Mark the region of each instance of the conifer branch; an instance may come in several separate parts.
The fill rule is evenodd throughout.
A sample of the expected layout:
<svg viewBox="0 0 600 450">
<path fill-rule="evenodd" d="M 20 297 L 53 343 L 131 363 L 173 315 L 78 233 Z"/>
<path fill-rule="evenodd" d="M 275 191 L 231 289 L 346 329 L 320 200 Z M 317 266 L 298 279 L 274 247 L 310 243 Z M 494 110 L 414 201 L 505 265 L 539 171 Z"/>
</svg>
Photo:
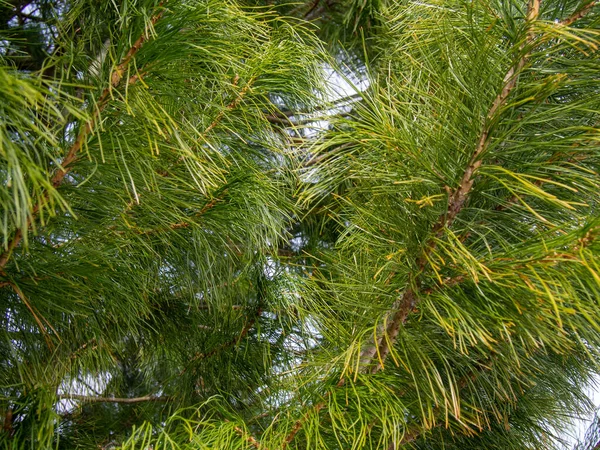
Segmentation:
<svg viewBox="0 0 600 450">
<path fill-rule="evenodd" d="M 140 235 L 147 236 L 170 231 L 181 229 L 185 229 L 190 227 L 195 223 L 191 221 L 182 221 L 174 223 L 158 228 L 154 229 L 142 230 L 137 230 L 133 232 Z M 214 198 L 201 207 L 203 208 L 191 217 L 196 218 L 201 216 L 211 209 L 217 204 L 220 199 L 218 198 Z M 126 233 L 125 231 L 115 231 L 115 234 L 122 235 Z"/>
<path fill-rule="evenodd" d="M 565 26 L 569 26 L 578 20 L 586 16 L 593 8 L 597 4 L 597 0 L 593 0 L 586 5 L 578 11 L 573 14 L 567 18 L 561 21 L 560 24 Z"/>
<path fill-rule="evenodd" d="M 324 408 L 326 404 L 324 400 L 313 407 L 312 408 L 313 411 L 309 411 L 304 414 L 304 416 L 295 423 L 290 432 L 285 438 L 281 448 L 283 450 L 285 450 L 290 443 L 291 443 L 306 421 L 311 413 L 312 412 L 319 414 L 320 410 Z M 327 392 L 326 397 L 330 394 Z M 344 379 L 341 383 L 343 384 Z"/>
<path fill-rule="evenodd" d="M 511 67 L 505 76 L 501 91 L 494 100 L 486 117 L 483 129 L 474 152 L 464 173 L 458 188 L 451 194 L 447 211 L 440 218 L 432 229 L 432 233 L 436 235 L 441 234 L 443 228 L 449 226 L 462 209 L 473 184 L 473 176 L 482 163 L 480 158 L 489 145 L 489 140 L 493 122 L 498 112 L 505 104 L 510 94 L 517 84 L 517 80 L 528 59 L 529 53 L 525 53 L 515 65 Z M 385 361 L 396 339 L 401 327 L 418 302 L 417 290 L 411 285 L 417 281 L 410 278 L 408 287 L 403 293 L 400 299 L 395 302 L 391 309 L 393 313 L 382 337 L 374 344 L 361 352 L 361 360 L 371 362 L 369 372 L 374 374 L 383 369 Z M 289 445 L 306 421 L 309 413 L 307 413 L 297 421 L 284 441 L 283 450 Z M 530 0 L 528 7 L 527 23 L 531 25 L 538 17 L 541 0 Z M 427 258 L 422 257 L 416 262 L 420 273 L 425 267 Z M 436 242 L 432 241 L 425 248 L 424 253 L 429 254 L 434 250 Z M 420 434 L 414 431 L 418 434 L 408 433 L 405 443 L 411 442 Z M 325 407 L 325 400 L 313 407 L 317 412 Z M 531 44 L 534 38 L 533 34 L 528 33 L 527 44 Z M 337 386 L 342 386 L 346 381 L 342 378 Z"/>
<path fill-rule="evenodd" d="M 248 81 L 245 86 L 241 89 L 235 98 L 223 109 L 219 112 L 210 124 L 202 133 L 202 138 L 205 138 L 207 134 L 217 126 L 222 120 L 225 116 L 226 112 L 234 110 L 242 101 L 256 80 L 256 76 L 252 76 Z M 237 73 L 232 81 L 232 86 L 236 87 L 240 79 L 239 75 Z M 177 159 L 176 164 L 181 163 L 184 159 L 183 155 Z M 168 169 L 165 173 L 168 174 Z"/>
<path fill-rule="evenodd" d="M 9 284 L 20 299 L 29 311 L 33 317 L 45 340 L 47 345 L 51 350 L 52 344 L 48 332 L 45 327 L 33 306 L 30 303 L 27 298 L 21 290 L 15 283 L 9 282 Z M 49 322 L 44 318 L 45 323 Z"/>
<path fill-rule="evenodd" d="M 226 349 L 234 347 L 238 345 L 242 341 L 252 328 L 258 319 L 263 310 L 259 308 L 255 316 L 248 320 L 239 335 L 229 341 L 214 348 L 206 353 L 197 353 L 188 363 L 192 363 L 199 360 L 209 358 Z M 188 366 L 180 372 L 180 375 L 186 372 Z"/>
<path fill-rule="evenodd" d="M 286 437 L 283 442 L 281 450 L 285 450 L 290 443 L 291 443 L 306 421 L 312 412 L 318 414 L 326 405 L 326 401 L 330 394 L 330 391 L 325 393 L 323 400 L 311 408 L 312 411 L 307 411 L 303 416 L 303 417 L 296 421 L 290 432 Z M 336 387 L 342 387 L 345 383 L 345 379 L 341 378 L 336 385 Z"/>
<path fill-rule="evenodd" d="M 528 60 L 529 52 L 525 52 L 517 62 L 506 73 L 501 91 L 494 100 L 485 118 L 483 128 L 474 151 L 457 189 L 449 197 L 447 212 L 442 215 L 432 229 L 432 234 L 439 237 L 443 232 L 444 228 L 451 226 L 457 216 L 462 209 L 471 191 L 474 181 L 474 175 L 483 162 L 482 157 L 489 145 L 493 125 L 498 113 L 505 104 L 509 96 L 517 84 L 518 77 Z M 372 347 L 367 349 L 361 359 L 371 361 L 370 373 L 376 373 L 384 367 L 384 363 L 397 336 L 401 327 L 405 322 L 409 314 L 418 303 L 418 274 L 424 270 L 427 263 L 427 257 L 436 247 L 435 240 L 431 240 L 426 245 L 420 258 L 416 261 L 418 272 L 409 276 L 409 284 L 399 301 L 394 304 L 392 311 L 394 311 L 382 337 Z M 541 0 L 530 0 L 526 19 L 530 30 L 525 43 L 521 46 L 521 50 L 525 50 L 525 46 L 532 46 L 535 37 L 531 31 L 531 25 L 538 18 Z"/>
<path fill-rule="evenodd" d="M 110 397 L 102 397 L 72 394 L 60 394 L 56 397 L 60 400 L 77 400 L 90 403 L 118 403 L 129 404 L 147 402 L 168 402 L 172 400 L 172 397 L 166 396 L 148 396 L 128 398 Z"/>
<path fill-rule="evenodd" d="M 241 428 L 239 426 L 235 426 L 234 429 L 238 435 L 246 440 L 250 445 L 258 450 L 265 449 L 263 450 L 268 450 L 268 449 L 264 447 L 250 434 L 246 432 Z"/>
<path fill-rule="evenodd" d="M 467 199 L 473 185 L 474 179 L 474 175 L 481 165 L 483 161 L 481 157 L 487 149 L 489 145 L 493 123 L 500 109 L 505 105 L 508 98 L 511 93 L 516 86 L 518 78 L 528 59 L 530 53 L 525 53 L 514 66 L 510 68 L 504 78 L 504 84 L 501 91 L 494 100 L 485 120 L 485 123 L 476 148 L 463 175 L 458 187 L 450 197 L 448 208 L 446 214 L 439 219 L 438 224 L 435 225 L 433 231 L 437 234 L 445 227 L 451 226 L 459 212 L 461 211 Z M 527 23 L 531 25 L 538 17 L 541 0 L 530 0 L 527 18 Z M 527 46 L 533 43 L 534 37 L 530 32 L 526 42 Z M 520 48 L 523 50 L 525 45 Z"/>
<path fill-rule="evenodd" d="M 434 421 L 434 422 L 428 430 L 424 430 L 421 426 L 416 426 L 406 432 L 398 442 L 393 442 L 389 445 L 388 450 L 396 450 L 405 445 L 416 440 L 422 435 L 424 431 L 428 431 L 432 429 L 440 427 L 443 423 L 442 421 Z M 456 384 L 457 389 L 460 393 L 470 382 L 474 382 L 481 373 L 491 370 L 494 364 L 486 364 L 482 362 L 479 366 L 483 369 L 478 371 L 474 369 L 462 377 Z M 440 412 L 440 407 L 434 408 L 434 413 L 436 414 Z M 472 429 L 465 425 L 467 429 L 474 433 Z M 479 431 L 482 431 L 481 426 Z"/>
<path fill-rule="evenodd" d="M 100 118 L 100 114 L 106 107 L 109 101 L 112 89 L 116 88 L 120 85 L 124 75 L 127 72 L 130 62 L 148 39 L 147 28 L 135 42 L 128 51 L 123 59 L 114 70 L 111 75 L 109 87 L 105 88 L 96 102 L 95 108 L 90 119 L 80 131 L 75 141 L 69 149 L 66 155 L 63 159 L 59 168 L 50 181 L 55 189 L 61 185 L 66 175 L 71 171 L 79 153 L 90 135 L 95 129 Z M 24 230 L 19 228 L 7 246 L 7 248 L 0 256 L 0 269 L 5 267 L 14 249 L 19 245 L 23 238 Z M 33 208 L 27 220 L 26 230 L 30 228 L 35 217 L 43 205 L 49 198 L 49 194 L 47 190 L 38 203 Z M 164 0 L 157 5 L 160 11 L 150 19 L 151 26 L 154 26 L 163 15 L 165 11 L 163 8 Z M 137 74 L 129 78 L 127 82 L 134 83 L 141 77 Z"/>
<path fill-rule="evenodd" d="M 230 111 L 236 108 L 251 88 L 257 76 L 252 76 L 248 81 L 245 86 L 241 89 L 237 96 L 225 107 L 225 109 L 220 111 L 217 115 L 213 121 L 204 131 L 205 135 L 218 125 L 224 116 L 226 111 Z M 237 74 L 233 81 L 233 86 L 236 86 L 239 80 L 239 76 Z"/>
</svg>

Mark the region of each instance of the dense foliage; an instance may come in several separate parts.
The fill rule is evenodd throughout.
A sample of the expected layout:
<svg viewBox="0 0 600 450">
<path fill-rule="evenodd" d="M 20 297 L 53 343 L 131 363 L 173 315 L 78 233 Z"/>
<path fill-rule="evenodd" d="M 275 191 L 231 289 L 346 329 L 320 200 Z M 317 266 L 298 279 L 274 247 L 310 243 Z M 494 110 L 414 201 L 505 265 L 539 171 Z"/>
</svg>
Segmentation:
<svg viewBox="0 0 600 450">
<path fill-rule="evenodd" d="M 189 0 L 0 0 L 0 308 L 0 414 L 4 416 L 0 440 L 4 448 L 247 449 L 560 449 L 573 418 L 592 414 L 587 393 L 597 374 L 600 343 L 600 57 L 600 5 L 590 0 L 311 0 L 306 2 Z M 597 448 L 597 422 L 577 448 Z"/>
</svg>

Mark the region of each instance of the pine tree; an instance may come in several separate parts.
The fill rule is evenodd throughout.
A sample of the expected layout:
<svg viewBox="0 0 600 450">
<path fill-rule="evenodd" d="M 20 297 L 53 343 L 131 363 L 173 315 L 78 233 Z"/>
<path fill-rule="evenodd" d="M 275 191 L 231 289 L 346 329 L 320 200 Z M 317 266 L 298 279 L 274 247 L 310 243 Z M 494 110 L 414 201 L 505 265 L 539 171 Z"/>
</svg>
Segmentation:
<svg viewBox="0 0 600 450">
<path fill-rule="evenodd" d="M 0 439 L 4 448 L 245 449 L 559 449 L 572 417 L 591 413 L 587 390 L 598 372 L 600 267 L 599 234 L 600 7 L 590 0 L 428 0 L 311 0 L 304 3 L 200 0 L 0 0 L 0 193 L 1 211 L 0 300 L 3 309 L 0 348 L 0 410 L 5 415 Z M 355 92 L 331 99 L 331 73 L 355 85 Z"/>
</svg>

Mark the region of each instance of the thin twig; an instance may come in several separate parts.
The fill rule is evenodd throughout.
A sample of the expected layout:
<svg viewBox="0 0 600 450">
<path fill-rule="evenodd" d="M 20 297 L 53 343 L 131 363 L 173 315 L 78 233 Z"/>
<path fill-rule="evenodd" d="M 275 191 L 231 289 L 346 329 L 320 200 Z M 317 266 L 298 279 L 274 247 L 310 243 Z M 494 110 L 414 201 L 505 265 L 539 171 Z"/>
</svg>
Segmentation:
<svg viewBox="0 0 600 450">
<path fill-rule="evenodd" d="M 181 221 L 160 227 L 160 228 L 144 230 L 138 230 L 134 231 L 135 234 L 147 236 L 170 231 L 175 230 L 188 228 L 194 224 L 190 221 Z M 219 199 L 218 198 L 214 198 L 204 206 L 201 210 L 196 213 L 193 217 L 199 217 L 201 216 L 216 205 Z M 126 234 L 126 231 L 115 231 L 115 234 L 120 235 Z M 110 227 L 110 229 L 114 229 L 114 227 Z"/>
<path fill-rule="evenodd" d="M 188 362 L 191 363 L 203 359 L 209 358 L 226 349 L 237 346 L 242 341 L 252 328 L 256 322 L 263 310 L 259 308 L 257 311 L 255 316 L 248 320 L 239 335 L 229 341 L 214 348 L 206 353 L 198 353 Z M 186 372 L 189 365 L 180 372 L 180 376 L 181 375 Z"/>
<path fill-rule="evenodd" d="M 252 446 L 258 450 L 268 450 L 268 449 L 260 444 L 256 438 L 255 438 L 249 433 L 245 431 L 241 428 L 238 426 L 234 426 L 234 430 Z"/>
<path fill-rule="evenodd" d="M 236 108 L 243 99 L 252 86 L 254 82 L 256 77 L 252 76 L 246 84 L 240 91 L 234 100 L 231 101 L 224 109 L 219 112 L 213 121 L 204 131 L 205 135 L 218 125 L 224 116 L 226 111 L 230 111 Z M 239 80 L 239 76 L 237 74 L 233 81 L 233 85 L 236 86 Z"/>
<path fill-rule="evenodd" d="M 47 344 L 48 348 L 52 349 L 53 347 L 49 334 L 41 320 L 36 313 L 36 311 L 22 291 L 15 283 L 9 281 L 9 284 L 17 295 L 25 305 L 30 312 L 39 328 Z M 41 316 L 44 321 L 48 326 L 54 333 L 60 341 L 60 337 L 56 331 L 48 321 L 48 320 Z"/>
<path fill-rule="evenodd" d="M 326 405 L 324 400 L 313 407 L 311 411 L 306 412 L 302 418 L 295 423 L 290 432 L 286 437 L 282 445 L 282 450 L 285 450 L 295 437 L 312 412 L 314 412 L 318 414 L 321 409 Z"/>
<path fill-rule="evenodd" d="M 60 394 L 56 397 L 61 400 L 77 400 L 87 402 L 114 403 L 121 403 L 128 404 L 146 402 L 167 402 L 172 400 L 172 397 L 166 396 L 147 396 L 130 398 L 108 397 L 102 397 L 72 394 Z"/>
<path fill-rule="evenodd" d="M 281 450 L 285 450 L 295 437 L 302 427 L 312 412 L 317 414 L 325 407 L 327 398 L 329 397 L 331 391 L 329 391 L 324 395 L 324 399 L 322 401 L 315 405 L 308 411 L 304 414 L 302 418 L 296 421 L 290 432 L 286 437 L 282 445 Z M 341 378 L 336 385 L 336 387 L 342 387 L 345 383 L 345 379 Z"/>
<path fill-rule="evenodd" d="M 432 228 L 432 234 L 437 237 L 441 235 L 444 229 L 450 226 L 464 206 L 473 186 L 475 173 L 482 164 L 482 156 L 488 148 L 493 125 L 501 108 L 505 105 L 509 96 L 516 86 L 519 75 L 525 66 L 529 56 L 529 49 L 506 74 L 501 91 L 494 100 L 487 114 L 476 148 L 462 177 L 458 188 L 449 196 L 448 207 Z M 409 277 L 409 285 L 399 300 L 394 304 L 389 322 L 383 335 L 373 347 L 367 351 L 371 353 L 371 373 L 375 373 L 381 370 L 401 327 L 405 322 L 409 314 L 418 303 L 418 277 L 427 264 L 428 256 L 435 250 L 436 244 L 432 238 L 426 245 L 421 256 L 416 261 L 418 271 Z M 529 26 L 528 38 L 521 48 L 532 45 L 536 37 L 531 31 L 532 25 L 538 18 L 541 0 L 530 0 L 528 7 L 527 22 Z"/>
<path fill-rule="evenodd" d="M 303 17 L 306 18 L 308 18 L 313 12 L 320 2 L 320 0 L 314 0 L 309 8 Z"/>
<path fill-rule="evenodd" d="M 573 23 L 587 15 L 593 8 L 597 4 L 596 0 L 590 2 L 578 11 L 573 14 L 559 23 L 562 25 L 569 26 L 573 24 Z"/>
</svg>

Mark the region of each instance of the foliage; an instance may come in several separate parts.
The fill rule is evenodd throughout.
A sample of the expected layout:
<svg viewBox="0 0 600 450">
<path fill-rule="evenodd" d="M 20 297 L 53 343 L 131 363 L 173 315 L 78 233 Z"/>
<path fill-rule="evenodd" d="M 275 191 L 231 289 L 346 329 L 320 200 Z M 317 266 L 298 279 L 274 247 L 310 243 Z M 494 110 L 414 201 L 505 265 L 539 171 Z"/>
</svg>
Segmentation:
<svg viewBox="0 0 600 450">
<path fill-rule="evenodd" d="M 600 338 L 599 155 L 598 151 L 600 8 L 594 0 L 467 1 L 313 0 L 302 3 L 210 0 L 28 1 L 0 1 L 0 189 L 2 246 L 0 280 L 3 330 L 0 334 L 0 408 L 5 417 L 0 439 L 4 448 L 245 449 L 559 449 L 572 417 L 589 415 L 593 405 L 585 394 L 596 376 Z M 353 95 L 331 99 L 328 74 L 357 81 Z"/>
</svg>

